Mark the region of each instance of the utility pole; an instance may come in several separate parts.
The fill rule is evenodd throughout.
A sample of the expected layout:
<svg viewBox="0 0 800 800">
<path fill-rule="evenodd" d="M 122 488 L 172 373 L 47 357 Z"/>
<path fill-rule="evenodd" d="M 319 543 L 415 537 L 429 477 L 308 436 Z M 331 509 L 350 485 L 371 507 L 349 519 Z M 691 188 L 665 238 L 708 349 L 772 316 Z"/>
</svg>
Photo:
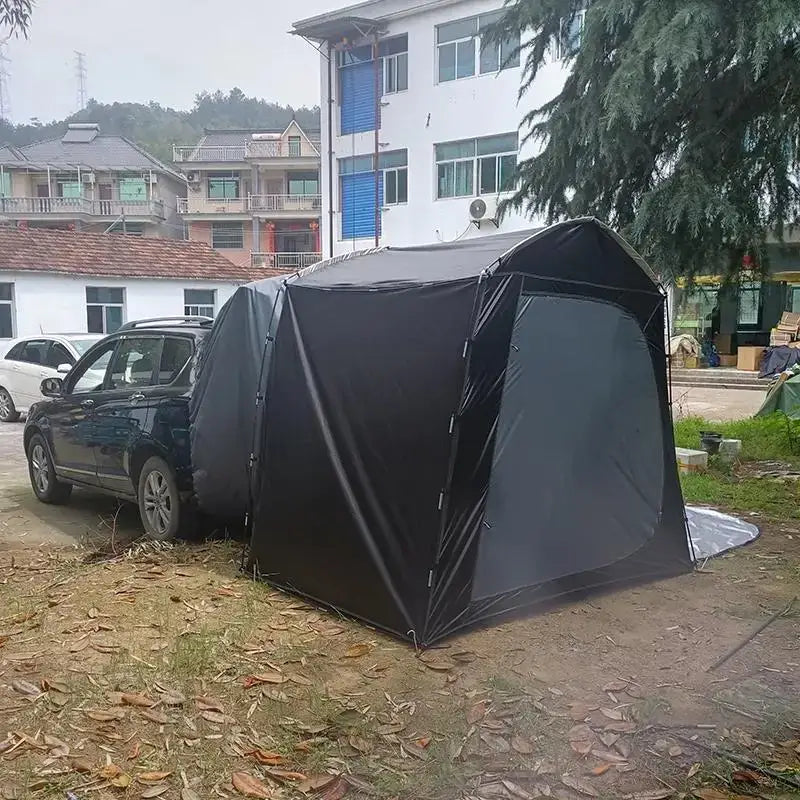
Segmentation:
<svg viewBox="0 0 800 800">
<path fill-rule="evenodd" d="M 10 98 L 8 90 L 8 80 L 10 73 L 7 65 L 10 64 L 10 60 L 6 54 L 6 47 L 5 42 L 0 42 L 0 120 L 10 121 L 11 108 L 10 105 Z"/>
<path fill-rule="evenodd" d="M 78 111 L 82 110 L 86 107 L 87 93 L 86 85 L 87 81 L 87 76 L 86 57 L 85 53 L 79 51 L 75 51 L 75 73 L 77 80 L 77 93 Z"/>
</svg>

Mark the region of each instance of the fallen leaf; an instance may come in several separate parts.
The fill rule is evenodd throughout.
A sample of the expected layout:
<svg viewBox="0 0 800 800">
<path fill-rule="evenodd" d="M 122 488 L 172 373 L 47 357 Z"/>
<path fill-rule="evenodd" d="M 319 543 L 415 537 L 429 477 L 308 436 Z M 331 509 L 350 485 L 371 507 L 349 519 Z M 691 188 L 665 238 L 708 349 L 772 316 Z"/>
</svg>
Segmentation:
<svg viewBox="0 0 800 800">
<path fill-rule="evenodd" d="M 467 712 L 467 717 L 466 717 L 468 724 L 473 725 L 480 721 L 485 716 L 489 702 L 484 700 L 472 706 Z"/>
<path fill-rule="evenodd" d="M 361 643 L 359 644 L 355 644 L 348 647 L 344 654 L 344 657 L 349 658 L 359 658 L 369 653 L 372 649 L 370 645 L 365 643 Z"/>
<path fill-rule="evenodd" d="M 731 778 L 734 781 L 759 784 L 762 780 L 760 775 L 750 770 L 737 770 L 732 773 Z"/>
<path fill-rule="evenodd" d="M 181 791 L 181 800 L 201 800 L 198 794 L 192 789 L 188 787 L 184 787 Z"/>
<path fill-rule="evenodd" d="M 460 652 L 453 653 L 451 657 L 455 661 L 462 664 L 466 664 L 471 663 L 476 660 L 477 657 L 475 653 L 471 651 L 458 651 Z"/>
<path fill-rule="evenodd" d="M 274 768 L 266 770 L 266 771 L 269 776 L 278 780 L 303 781 L 308 777 L 303 773 L 291 770 L 279 769 Z"/>
<path fill-rule="evenodd" d="M 599 708 L 598 704 L 593 704 L 577 702 L 570 704 L 570 717 L 575 721 L 583 720 L 591 714 L 591 713 Z"/>
<path fill-rule="evenodd" d="M 429 755 L 425 748 L 421 747 L 415 743 L 411 742 L 404 742 L 401 743 L 401 748 L 404 753 L 420 760 L 426 761 L 429 759 Z"/>
<path fill-rule="evenodd" d="M 196 696 L 194 699 L 199 710 L 204 711 L 214 711 L 222 713 L 223 709 L 220 701 L 215 698 L 204 696 Z"/>
<path fill-rule="evenodd" d="M 137 776 L 137 781 L 144 783 L 156 783 L 162 781 L 173 773 L 170 771 L 151 771 L 142 773 Z"/>
<path fill-rule="evenodd" d="M 277 702 L 285 703 L 289 701 L 289 696 L 281 690 L 266 687 L 262 687 L 262 696 Z"/>
<path fill-rule="evenodd" d="M 439 671 L 448 671 L 454 668 L 456 664 L 452 659 L 446 656 L 439 655 L 420 659 L 425 666 L 432 670 Z"/>
<path fill-rule="evenodd" d="M 371 743 L 362 737 L 352 735 L 348 737 L 348 742 L 350 746 L 359 752 L 365 754 L 369 753 L 373 749 Z"/>
<path fill-rule="evenodd" d="M 121 693 L 121 702 L 126 705 L 142 707 L 151 707 L 155 705 L 156 701 L 144 694 L 140 693 Z"/>
<path fill-rule="evenodd" d="M 124 718 L 125 712 L 121 709 L 99 710 L 101 709 L 91 709 L 85 711 L 86 715 L 95 721 L 104 722 L 118 721 Z"/>
<path fill-rule="evenodd" d="M 69 695 L 61 692 L 55 691 L 50 691 L 47 696 L 48 700 L 54 705 L 60 708 L 65 706 L 69 701 Z"/>
<path fill-rule="evenodd" d="M 84 650 L 88 647 L 89 643 L 88 637 L 77 641 L 68 648 L 70 653 L 75 653 L 80 652 Z"/>
<path fill-rule="evenodd" d="M 658 789 L 654 790 L 644 791 L 623 795 L 621 800 L 665 800 L 674 796 L 674 791 L 667 789 Z"/>
<path fill-rule="evenodd" d="M 215 724 L 227 724 L 233 721 L 232 718 L 222 713 L 214 711 L 206 710 L 207 711 L 202 711 L 200 716 L 204 719 Z"/>
<path fill-rule="evenodd" d="M 179 692 L 171 691 L 161 692 L 160 699 L 165 705 L 172 706 L 181 706 L 186 700 L 185 696 Z"/>
<path fill-rule="evenodd" d="M 603 715 L 609 719 L 614 720 L 618 720 L 620 721 L 624 719 L 622 711 L 618 709 L 601 708 L 600 710 Z"/>
<path fill-rule="evenodd" d="M 566 774 L 562 776 L 561 780 L 564 785 L 577 791 L 582 794 L 593 797 L 598 797 L 599 795 L 598 791 L 588 782 L 576 777 Z"/>
<path fill-rule="evenodd" d="M 432 741 L 431 737 L 427 736 L 428 737 L 420 737 L 415 740 L 417 744 L 421 747 L 425 748 L 429 746 L 430 742 Z"/>
<path fill-rule="evenodd" d="M 600 776 L 606 773 L 610 769 L 612 765 L 608 763 L 604 763 L 595 767 L 591 770 L 591 774 L 595 776 Z"/>
<path fill-rule="evenodd" d="M 94 770 L 92 764 L 87 759 L 78 757 L 71 760 L 70 765 L 73 771 L 80 773 L 90 773 Z"/>
<path fill-rule="evenodd" d="M 24 680 L 14 680 L 11 684 L 13 690 L 25 696 L 32 697 L 37 697 L 43 693 L 36 685 Z"/>
<path fill-rule="evenodd" d="M 513 736 L 511 740 L 511 746 L 517 753 L 525 755 L 533 753 L 533 746 L 528 740 L 520 736 Z"/>
<path fill-rule="evenodd" d="M 574 751 L 580 755 L 585 756 L 589 754 L 592 750 L 593 745 L 591 741 L 583 740 L 570 741 L 570 746 Z"/>
<path fill-rule="evenodd" d="M 636 725 L 634 722 L 626 721 L 621 721 L 617 722 L 612 722 L 604 726 L 604 730 L 619 733 L 633 733 L 636 729 Z"/>
<path fill-rule="evenodd" d="M 232 783 L 235 789 L 241 794 L 248 797 L 269 798 L 271 793 L 264 783 L 256 778 L 246 773 L 241 772 L 237 772 L 232 774 Z"/>
<path fill-rule="evenodd" d="M 611 692 L 615 693 L 625 691 L 630 684 L 630 681 L 616 680 L 610 682 L 603 686 L 602 690 L 605 692 Z"/>
<path fill-rule="evenodd" d="M 591 754 L 602 761 L 610 762 L 615 764 L 624 763 L 627 759 L 627 758 L 612 751 L 596 747 L 591 748 Z"/>
<path fill-rule="evenodd" d="M 701 800 L 729 800 L 730 795 L 711 787 L 705 787 L 692 790 L 693 795 Z"/>
<path fill-rule="evenodd" d="M 480 738 L 489 748 L 498 753 L 506 753 L 510 751 L 510 746 L 508 741 L 503 737 L 499 735 L 484 731 L 480 734 Z"/>
<path fill-rule="evenodd" d="M 281 684 L 287 682 L 290 678 L 276 671 L 268 672 L 245 676 L 242 680 L 245 688 L 250 688 L 257 685 L 264 684 Z"/>
<path fill-rule="evenodd" d="M 692 778 L 701 770 L 702 766 L 700 763 L 694 763 L 689 770 L 687 774 L 687 778 Z"/>
<path fill-rule="evenodd" d="M 152 709 L 146 709 L 141 712 L 141 716 L 146 719 L 157 724 L 168 724 L 169 722 L 167 715 L 160 711 Z"/>
<path fill-rule="evenodd" d="M 292 682 L 298 685 L 311 686 L 313 682 L 307 677 L 299 673 L 291 673 L 286 677 Z"/>
<path fill-rule="evenodd" d="M 256 750 L 248 751 L 246 754 L 252 757 L 261 764 L 276 766 L 285 763 L 286 759 L 282 756 L 280 754 L 260 749 L 254 749 Z"/>
<path fill-rule="evenodd" d="M 61 758 L 69 755 L 70 751 L 69 745 L 56 737 L 46 734 L 44 736 L 44 743 L 49 748 L 49 755 L 54 758 Z"/>
<path fill-rule="evenodd" d="M 127 756 L 127 760 L 132 761 L 136 760 L 139 756 L 141 751 L 141 743 L 137 740 L 133 745 Z"/>
<path fill-rule="evenodd" d="M 607 747 L 613 746 L 620 738 L 618 734 L 610 733 L 600 733 L 598 737 L 603 744 Z"/>
<path fill-rule="evenodd" d="M 679 746 L 675 745 L 670 747 L 668 751 L 670 757 L 677 757 L 683 754 L 683 749 Z"/>
<path fill-rule="evenodd" d="M 348 780 L 340 776 L 326 786 L 324 790 L 317 795 L 318 800 L 340 800 L 346 795 L 350 788 L 350 784 Z"/>
<path fill-rule="evenodd" d="M 307 776 L 305 780 L 298 783 L 295 788 L 302 793 L 306 794 L 317 791 L 326 787 L 338 778 L 338 776 L 324 773 L 322 774 L 315 774 Z"/>
<path fill-rule="evenodd" d="M 141 797 L 145 799 L 158 797 L 164 794 L 169 790 L 169 786 L 166 783 L 149 787 L 142 792 Z"/>
<path fill-rule="evenodd" d="M 110 783 L 114 786 L 118 788 L 126 788 L 132 784 L 132 780 L 131 776 L 126 773 L 122 773 L 110 779 Z"/>
<path fill-rule="evenodd" d="M 519 798 L 519 800 L 535 800 L 535 796 L 530 793 L 513 781 L 506 779 L 501 779 L 501 784 L 510 795 L 515 798 Z"/>
<path fill-rule="evenodd" d="M 627 740 L 623 739 L 619 739 L 614 746 L 617 751 L 624 757 L 627 759 L 632 753 L 632 749 L 631 745 Z"/>
<path fill-rule="evenodd" d="M 41 682 L 42 689 L 46 691 L 55 691 L 64 694 L 70 694 L 70 689 L 67 683 L 60 681 L 43 678 Z"/>
</svg>

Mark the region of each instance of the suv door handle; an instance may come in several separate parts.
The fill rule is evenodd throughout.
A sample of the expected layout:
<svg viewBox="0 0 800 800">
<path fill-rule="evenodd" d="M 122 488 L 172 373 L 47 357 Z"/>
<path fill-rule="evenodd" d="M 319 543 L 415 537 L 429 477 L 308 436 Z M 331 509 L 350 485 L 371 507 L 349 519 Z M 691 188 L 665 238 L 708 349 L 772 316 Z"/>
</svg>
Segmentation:
<svg viewBox="0 0 800 800">
<path fill-rule="evenodd" d="M 145 399 L 145 395 L 141 392 L 137 392 L 130 396 L 129 400 L 132 402 L 137 402 Z"/>
<path fill-rule="evenodd" d="M 90 399 L 86 399 L 86 400 L 81 401 L 80 406 L 85 409 L 89 409 L 93 407 L 94 405 L 94 401 Z"/>
</svg>

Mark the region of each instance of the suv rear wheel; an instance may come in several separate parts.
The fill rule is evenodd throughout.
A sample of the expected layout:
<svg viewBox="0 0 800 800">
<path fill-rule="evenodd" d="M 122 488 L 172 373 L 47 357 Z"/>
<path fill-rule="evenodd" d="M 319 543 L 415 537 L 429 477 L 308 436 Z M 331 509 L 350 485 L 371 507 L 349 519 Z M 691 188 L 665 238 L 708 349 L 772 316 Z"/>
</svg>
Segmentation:
<svg viewBox="0 0 800 800">
<path fill-rule="evenodd" d="M 30 481 L 35 495 L 40 501 L 50 504 L 65 504 L 71 495 L 72 485 L 57 480 L 53 464 L 46 444 L 42 435 L 37 433 L 31 437 L 28 447 L 28 461 Z"/>
<path fill-rule="evenodd" d="M 138 491 L 138 502 L 141 519 L 147 535 L 150 539 L 162 541 L 174 538 L 180 530 L 183 512 L 176 480 L 170 466 L 161 457 L 153 456 L 146 461 L 140 473 Z"/>
<path fill-rule="evenodd" d="M 7 390 L 0 386 L 0 422 L 14 422 L 18 420 L 20 416 L 20 412 L 17 412 L 12 398 Z"/>
</svg>

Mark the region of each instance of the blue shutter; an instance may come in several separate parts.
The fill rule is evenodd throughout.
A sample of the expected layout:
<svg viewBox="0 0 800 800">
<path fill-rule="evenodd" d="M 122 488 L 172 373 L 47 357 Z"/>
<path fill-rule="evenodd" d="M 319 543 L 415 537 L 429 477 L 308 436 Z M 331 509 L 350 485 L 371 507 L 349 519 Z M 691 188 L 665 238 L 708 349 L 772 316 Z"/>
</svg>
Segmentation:
<svg viewBox="0 0 800 800">
<path fill-rule="evenodd" d="M 374 130 L 376 113 L 374 61 L 339 68 L 340 84 L 340 131 L 342 135 Z"/>
<path fill-rule="evenodd" d="M 341 176 L 341 205 L 342 239 L 375 238 L 375 173 L 359 173 Z M 379 176 L 379 204 L 383 204 L 383 172 Z"/>
</svg>

